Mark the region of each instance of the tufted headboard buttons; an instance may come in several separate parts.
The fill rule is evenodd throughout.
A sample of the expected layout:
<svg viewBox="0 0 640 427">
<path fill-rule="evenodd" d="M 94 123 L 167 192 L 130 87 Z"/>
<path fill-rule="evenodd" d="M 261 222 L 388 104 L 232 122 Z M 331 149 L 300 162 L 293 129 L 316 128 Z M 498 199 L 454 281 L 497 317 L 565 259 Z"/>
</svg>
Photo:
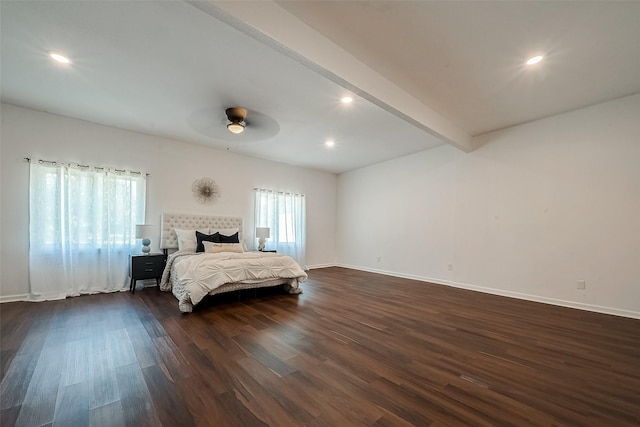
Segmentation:
<svg viewBox="0 0 640 427">
<path fill-rule="evenodd" d="M 242 243 L 243 236 L 243 228 L 242 230 L 243 220 L 241 217 L 230 217 L 214 216 L 162 213 L 162 221 L 160 249 L 177 249 L 178 245 L 177 236 L 173 228 L 184 229 L 219 229 L 238 228 L 239 232 L 239 238 Z"/>
</svg>

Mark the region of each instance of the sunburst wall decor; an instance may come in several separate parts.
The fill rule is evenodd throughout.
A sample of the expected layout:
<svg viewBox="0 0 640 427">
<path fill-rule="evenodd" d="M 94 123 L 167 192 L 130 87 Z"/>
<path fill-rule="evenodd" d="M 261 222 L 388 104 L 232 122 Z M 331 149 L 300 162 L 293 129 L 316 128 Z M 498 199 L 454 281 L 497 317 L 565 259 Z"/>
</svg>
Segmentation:
<svg viewBox="0 0 640 427">
<path fill-rule="evenodd" d="M 220 196 L 220 188 L 213 179 L 205 177 L 197 180 L 193 182 L 192 186 L 192 190 L 194 197 L 199 203 L 204 204 L 213 204 Z"/>
</svg>

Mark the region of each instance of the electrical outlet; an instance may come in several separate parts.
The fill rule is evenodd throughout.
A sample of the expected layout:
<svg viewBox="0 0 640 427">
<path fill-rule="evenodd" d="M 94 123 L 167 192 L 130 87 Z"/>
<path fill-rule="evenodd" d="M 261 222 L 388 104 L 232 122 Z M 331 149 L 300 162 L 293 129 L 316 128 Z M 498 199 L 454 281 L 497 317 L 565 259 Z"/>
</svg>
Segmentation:
<svg viewBox="0 0 640 427">
<path fill-rule="evenodd" d="M 453 271 L 453 264 L 448 264 L 448 269 L 449 271 Z"/>
<path fill-rule="evenodd" d="M 586 288 L 586 281 L 584 280 L 578 280 L 576 286 L 577 289 L 581 290 L 585 290 Z"/>
<path fill-rule="evenodd" d="M 381 256 L 378 256 L 377 258 L 377 262 L 381 262 Z"/>
</svg>

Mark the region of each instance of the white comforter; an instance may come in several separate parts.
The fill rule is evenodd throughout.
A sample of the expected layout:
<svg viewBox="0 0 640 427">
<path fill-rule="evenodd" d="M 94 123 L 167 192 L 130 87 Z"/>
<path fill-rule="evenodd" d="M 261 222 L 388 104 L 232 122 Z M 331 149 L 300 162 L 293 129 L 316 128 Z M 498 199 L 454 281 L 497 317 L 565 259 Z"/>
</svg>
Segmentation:
<svg viewBox="0 0 640 427">
<path fill-rule="evenodd" d="M 289 279 L 298 283 L 306 280 L 308 276 L 302 268 L 289 256 L 273 253 L 250 252 L 240 253 L 225 253 L 202 253 L 183 256 L 179 255 L 169 260 L 174 266 L 174 271 L 179 286 L 184 288 L 188 297 L 193 305 L 197 304 L 211 291 L 225 284 L 252 281 L 260 281 L 278 278 Z M 164 276 L 162 285 L 166 285 Z M 168 261 L 167 270 L 171 268 Z"/>
</svg>

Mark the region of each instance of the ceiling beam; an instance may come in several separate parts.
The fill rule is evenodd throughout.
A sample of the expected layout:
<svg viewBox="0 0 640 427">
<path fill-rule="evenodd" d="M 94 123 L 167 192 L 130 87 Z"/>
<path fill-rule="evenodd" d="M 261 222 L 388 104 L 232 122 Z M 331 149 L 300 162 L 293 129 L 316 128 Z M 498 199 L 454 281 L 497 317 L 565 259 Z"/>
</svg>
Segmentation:
<svg viewBox="0 0 640 427">
<path fill-rule="evenodd" d="M 342 48 L 272 1 L 188 1 L 190 4 L 264 43 L 331 80 L 335 83 L 434 136 L 466 152 L 473 151 L 471 135 L 403 90 Z"/>
</svg>

